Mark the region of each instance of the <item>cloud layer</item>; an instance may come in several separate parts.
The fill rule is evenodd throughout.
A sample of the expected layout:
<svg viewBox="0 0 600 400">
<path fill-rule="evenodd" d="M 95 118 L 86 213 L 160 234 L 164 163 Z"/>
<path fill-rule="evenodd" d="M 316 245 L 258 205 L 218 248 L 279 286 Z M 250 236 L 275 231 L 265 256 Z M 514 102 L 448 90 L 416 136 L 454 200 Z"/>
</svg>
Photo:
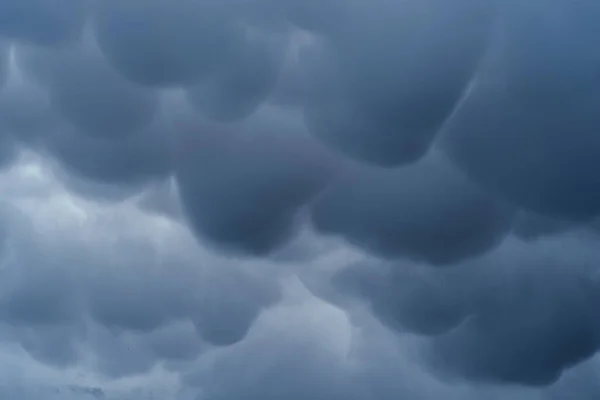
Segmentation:
<svg viewBox="0 0 600 400">
<path fill-rule="evenodd" d="M 96 399 L 125 400 L 167 398 L 179 400 L 280 399 L 534 400 L 593 399 L 600 397 L 598 351 L 600 345 L 598 244 L 600 201 L 598 118 L 600 53 L 596 48 L 600 7 L 592 1 L 402 0 L 6 0 L 0 3 L 0 377 L 0 398 Z"/>
</svg>

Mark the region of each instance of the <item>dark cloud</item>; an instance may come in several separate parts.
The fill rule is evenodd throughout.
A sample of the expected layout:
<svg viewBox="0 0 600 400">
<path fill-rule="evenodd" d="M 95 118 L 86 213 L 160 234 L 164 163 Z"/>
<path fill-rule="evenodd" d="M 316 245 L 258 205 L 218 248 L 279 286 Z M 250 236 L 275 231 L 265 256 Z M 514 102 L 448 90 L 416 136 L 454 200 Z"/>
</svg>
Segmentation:
<svg viewBox="0 0 600 400">
<path fill-rule="evenodd" d="M 223 247 L 255 254 L 265 254 L 285 243 L 294 230 L 296 216 L 300 208 L 310 200 L 326 185 L 336 166 L 334 160 L 307 137 L 301 122 L 296 115 L 278 108 L 266 107 L 245 121 L 237 124 L 217 124 L 198 121 L 183 121 L 178 142 L 181 147 L 175 157 L 177 178 L 182 204 L 191 224 L 200 236 Z"/>
<path fill-rule="evenodd" d="M 81 34 L 88 10 L 88 0 L 75 1 L 65 0 L 7 0 L 0 3 L 0 36 L 5 36 L 20 42 L 46 46 L 57 46 L 73 40 Z"/>
<path fill-rule="evenodd" d="M 336 28 L 342 18 L 346 17 L 349 3 L 342 0 L 318 1 L 320 0 L 295 0 L 273 1 L 266 0 L 268 5 L 278 9 L 286 19 L 299 28 L 311 32 L 319 34 L 325 34 L 329 33 Z M 336 24 L 331 22 L 336 20 Z"/>
<path fill-rule="evenodd" d="M 168 217 L 174 220 L 180 221 L 184 219 L 181 203 L 178 192 L 177 185 L 174 179 L 170 178 L 165 181 L 159 182 L 154 185 L 149 185 L 143 193 L 139 196 L 137 204 L 140 208 L 149 212 Z"/>
<path fill-rule="evenodd" d="M 159 181 L 170 175 L 172 166 L 171 157 L 170 127 L 164 121 L 160 120 L 143 130 L 119 139 L 113 139 L 89 136 L 67 127 L 49 132 L 40 142 L 42 152 L 47 153 L 57 161 L 62 175 L 69 186 L 81 194 L 92 197 L 109 198 L 115 195 L 131 195 L 141 191 L 150 183 Z"/>
<path fill-rule="evenodd" d="M 569 103 L 573 100 L 581 100 L 585 97 L 597 93 L 599 81 L 597 70 L 600 65 L 600 53 L 594 44 L 599 33 L 596 21 L 600 13 L 600 6 L 596 3 L 588 0 L 569 3 L 555 1 L 507 2 L 504 6 L 494 50 L 502 53 L 497 61 L 505 76 L 507 91 L 522 99 L 534 103 Z"/>
<path fill-rule="evenodd" d="M 318 231 L 342 235 L 349 241 L 386 257 L 407 257 L 434 264 L 448 264 L 486 251 L 497 245 L 511 229 L 514 212 L 513 207 L 489 195 L 471 183 L 440 154 L 434 153 L 408 167 L 386 170 L 358 168 L 352 169 L 344 176 L 334 182 L 315 203 L 312 209 L 312 218 Z"/>
<path fill-rule="evenodd" d="M 315 56 L 321 65 L 314 66 L 312 85 L 306 108 L 308 125 L 316 136 L 333 147 L 354 158 L 378 165 L 398 165 L 412 162 L 421 157 L 430 146 L 437 132 L 451 113 L 471 78 L 488 41 L 488 34 L 492 27 L 493 2 L 465 0 L 455 1 L 451 5 L 441 0 L 415 2 L 391 2 L 387 1 L 351 2 L 335 24 L 331 34 L 327 35 L 323 52 Z"/>
<path fill-rule="evenodd" d="M 8 76 L 10 55 L 10 47 L 7 41 L 0 41 L 0 89 L 4 85 L 7 80 Z"/>
<path fill-rule="evenodd" d="M 6 167 L 10 165 L 14 160 L 16 155 L 17 149 L 16 145 L 12 137 L 6 135 L 2 132 L 0 132 L 0 172 Z"/>
<path fill-rule="evenodd" d="M 266 101 L 270 104 L 288 107 L 301 107 L 305 101 L 307 77 L 301 61 L 301 55 L 306 52 L 306 48 L 309 47 L 305 42 L 309 38 L 305 35 L 297 31 L 291 34 L 286 56 L 285 60 L 277 77 L 276 81 Z"/>
<path fill-rule="evenodd" d="M 212 0 L 200 1 L 178 0 L 108 0 L 95 3 L 94 28 L 97 40 L 108 61 L 120 72 L 132 81 L 147 85 L 160 86 L 188 84 L 215 70 L 232 47 L 237 46 L 239 41 L 243 39 L 243 30 L 236 24 L 234 10 L 240 9 L 229 0 L 221 1 Z"/>
<path fill-rule="evenodd" d="M 598 398 L 599 286 L 600 181 L 597 177 L 600 143 L 596 137 L 600 51 L 596 49 L 600 7 L 592 1 L 417 0 L 0 0 L 0 191 L 7 204 L 0 207 L 0 398 L 112 399 L 165 398 L 181 400 L 279 399 L 412 400 L 553 400 Z M 316 300 L 295 276 L 333 305 Z M 38 382 L 49 382 L 50 391 L 37 388 Z M 164 387 L 136 392 L 131 387 Z"/>
<path fill-rule="evenodd" d="M 15 57 L 11 57 L 10 65 L 7 71 L 7 84 L 0 92 L 0 130 L 18 142 L 30 144 L 37 139 L 44 133 L 54 130 L 61 123 L 61 118 L 54 112 L 46 89 L 30 79 L 20 71 L 15 62 Z"/>
<path fill-rule="evenodd" d="M 116 215 L 102 214 L 81 225 L 55 227 L 7 213 L 5 222 L 9 227 L 10 248 L 5 250 L 2 260 L 0 294 L 0 321 L 9 340 L 17 342 L 35 358 L 47 364 L 61 366 L 76 365 L 90 353 L 98 358 L 98 369 L 109 377 L 146 372 L 159 361 L 183 361 L 193 359 L 209 344 L 223 346 L 242 340 L 262 308 L 276 302 L 279 290 L 271 281 L 224 265 L 204 265 L 224 262 L 203 255 L 180 225 L 167 228 L 167 234 L 155 230 L 153 235 L 161 235 L 163 250 L 153 244 L 155 239 L 145 235 L 136 224 L 145 220 L 126 222 Z M 113 226 L 116 230 L 106 230 L 106 226 Z"/>
<path fill-rule="evenodd" d="M 249 116 L 265 101 L 277 82 L 277 78 L 285 60 L 288 41 L 286 38 L 270 37 L 269 32 L 259 32 L 248 32 L 248 38 L 238 45 L 240 49 L 234 49 L 227 56 L 217 70 L 205 77 L 198 83 L 188 89 L 188 99 L 202 114 L 211 119 L 224 121 L 241 120 Z"/>
<path fill-rule="evenodd" d="M 58 49 L 52 49 L 32 47 L 22 47 L 17 52 L 18 64 L 39 82 L 47 85 L 53 109 L 76 127 L 93 136 L 108 137 L 121 137 L 140 130 L 149 125 L 159 108 L 159 100 L 158 93 L 128 81 L 111 69 L 102 57 L 92 39 L 87 35 L 82 42 Z"/>
<path fill-rule="evenodd" d="M 508 241 L 499 249 L 450 270 L 438 271 L 407 265 L 385 265 L 353 268 L 335 277 L 336 286 L 367 299 L 373 310 L 386 325 L 400 331 L 405 330 L 433 336 L 426 345 L 427 359 L 442 375 L 480 381 L 537 385 L 545 385 L 556 381 L 563 371 L 594 355 L 600 345 L 599 324 L 594 315 L 600 299 L 598 295 L 597 264 L 599 255 L 593 241 L 583 241 L 577 238 L 563 239 L 529 244 L 514 240 Z"/>
<path fill-rule="evenodd" d="M 574 224 L 570 221 L 561 220 L 531 212 L 524 212 L 522 211 L 518 213 L 513 230 L 514 234 L 521 239 L 526 240 L 536 240 L 548 236 L 560 235 L 580 226 L 580 224 Z"/>
<path fill-rule="evenodd" d="M 444 143 L 453 159 L 475 180 L 499 195 L 510 199 L 531 211 L 558 218 L 578 220 L 589 219 L 600 212 L 600 202 L 598 180 L 595 173 L 600 147 L 596 132 L 598 124 L 596 109 L 600 98 L 595 77 L 599 59 L 591 37 L 597 28 L 592 22 L 600 9 L 592 2 L 584 1 L 566 5 L 550 1 L 548 7 L 537 1 L 517 6 L 505 14 L 497 37 L 489 51 L 489 58 L 474 85 L 447 128 Z"/>
</svg>

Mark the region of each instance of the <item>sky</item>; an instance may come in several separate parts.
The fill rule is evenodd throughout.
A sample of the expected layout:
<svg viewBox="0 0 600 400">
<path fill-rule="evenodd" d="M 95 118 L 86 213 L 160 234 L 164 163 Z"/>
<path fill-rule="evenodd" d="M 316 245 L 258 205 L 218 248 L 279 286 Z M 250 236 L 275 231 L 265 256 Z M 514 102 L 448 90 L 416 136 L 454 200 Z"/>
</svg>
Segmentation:
<svg viewBox="0 0 600 400">
<path fill-rule="evenodd" d="M 600 398 L 600 118 L 600 3 L 592 0 L 34 0 L 4 0 L 0 2 L 0 398 L 20 400 L 595 400 Z"/>
</svg>

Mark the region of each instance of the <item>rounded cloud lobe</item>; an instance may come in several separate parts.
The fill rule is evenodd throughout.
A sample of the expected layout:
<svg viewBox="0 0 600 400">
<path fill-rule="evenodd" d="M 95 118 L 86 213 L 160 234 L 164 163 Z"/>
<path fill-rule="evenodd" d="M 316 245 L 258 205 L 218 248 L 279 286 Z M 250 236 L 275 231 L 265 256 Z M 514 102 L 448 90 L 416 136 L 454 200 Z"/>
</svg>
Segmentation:
<svg viewBox="0 0 600 400">
<path fill-rule="evenodd" d="M 123 136 L 147 126 L 157 112 L 159 104 L 158 93 L 130 82 L 125 79 L 107 65 L 92 40 L 86 36 L 83 41 L 66 48 L 55 50 L 29 47 L 23 50 L 22 62 L 35 78 L 47 85 L 51 103 L 55 110 L 69 122 L 79 129 L 92 135 L 105 136 Z"/>
<path fill-rule="evenodd" d="M 235 22 L 235 3 L 230 0 L 221 1 L 209 0 L 196 1 L 182 0 L 124 0 L 96 1 L 96 12 L 94 16 L 94 29 L 99 45 L 111 64 L 126 77 L 137 83 L 153 86 L 180 85 L 191 83 L 217 69 L 228 54 L 230 48 L 237 46 L 243 36 Z"/>
<path fill-rule="evenodd" d="M 418 265 L 394 264 L 360 264 L 336 275 L 333 282 L 345 292 L 365 299 L 380 320 L 386 325 L 400 332 L 412 332 L 429 337 L 424 346 L 425 360 L 441 375 L 451 377 L 463 377 L 477 381 L 545 385 L 555 382 L 565 370 L 593 356 L 600 346 L 600 325 L 594 315 L 598 302 L 597 260 L 599 255 L 592 242 L 581 242 L 576 238 L 564 238 L 530 244 L 513 239 L 486 255 L 465 262 L 453 269 L 433 271 Z"/>
<path fill-rule="evenodd" d="M 594 22 L 600 10 L 593 2 L 583 1 L 566 6 L 560 2 L 534 2 L 513 7 L 507 6 L 485 63 L 469 93 L 449 123 L 445 133 L 444 144 L 452 158 L 475 180 L 492 191 L 534 212 L 565 219 L 581 220 L 590 219 L 600 211 L 598 181 L 595 172 L 597 165 L 599 144 L 596 132 L 598 124 L 596 109 L 599 97 L 596 73 L 599 61 L 593 38 L 597 36 L 597 27 Z"/>
<path fill-rule="evenodd" d="M 386 257 L 400 257 L 404 256 L 436 265 L 449 264 L 488 250 L 497 245 L 510 230 L 514 213 L 513 207 L 489 195 L 470 182 L 439 154 L 432 154 L 419 162 L 404 168 L 383 171 L 369 169 L 353 171 L 331 184 L 315 203 L 312 209 L 312 218 L 318 230 L 325 233 L 340 234 L 351 242 Z"/>
<path fill-rule="evenodd" d="M 81 33 L 87 13 L 88 4 L 87 0 L 74 2 L 69 0 L 26 0 L 22 1 L 5 1 L 0 6 L 0 35 L 21 42 L 45 46 L 58 46 L 77 38 Z"/>
<path fill-rule="evenodd" d="M 170 226 L 166 235 L 162 233 L 161 248 L 136 224 L 153 222 L 129 217 L 129 221 L 118 215 L 102 214 L 84 224 L 71 222 L 62 226 L 43 225 L 43 230 L 33 231 L 33 225 L 44 221 L 31 221 L 18 210 L 10 209 L 14 214 L 4 220 L 9 226 L 7 237 L 11 246 L 8 256 L 3 259 L 0 317 L 9 335 L 34 357 L 44 362 L 61 366 L 76 364 L 85 359 L 85 351 L 91 350 L 98 356 L 97 367 L 112 377 L 148 371 L 156 362 L 188 360 L 213 345 L 223 346 L 242 340 L 260 309 L 276 301 L 279 292 L 274 285 L 226 265 L 204 266 L 192 237 L 176 226 Z M 109 226 L 120 226 L 117 238 Z M 154 221 L 154 228 L 160 228 L 159 221 Z M 210 263 L 223 263 L 216 258 Z"/>
<path fill-rule="evenodd" d="M 175 175 L 179 184 L 179 191 L 184 209 L 192 225 L 201 236 L 235 250 L 240 250 L 259 255 L 268 253 L 283 244 L 294 231 L 295 221 L 301 207 L 323 189 L 337 168 L 337 162 L 316 145 L 310 141 L 297 116 L 288 113 L 276 114 L 280 110 L 267 107 L 240 124 L 218 124 L 199 121 L 183 121 L 179 134 L 184 135 L 179 142 L 180 147 L 175 158 Z"/>
<path fill-rule="evenodd" d="M 0 376 L 27 370 L 28 379 L 0 381 L 0 398 L 109 399 L 157 398 L 216 400 L 244 398 L 462 400 L 550 400 L 598 398 L 600 326 L 597 318 L 600 198 L 598 121 L 600 52 L 596 48 L 600 7 L 592 1 L 403 0 L 0 0 L 0 264 Z M 36 391 L 43 382 L 52 382 L 50 391 Z M 143 385 L 153 392 L 134 392 Z"/>
<path fill-rule="evenodd" d="M 494 11 L 493 2 L 462 0 L 449 3 L 435 0 L 400 2 L 376 1 L 371 3 L 351 2 L 330 34 L 324 36 L 326 58 L 315 67 L 306 112 L 307 122 L 315 136 L 353 158 L 374 164 L 387 166 L 407 164 L 421 157 L 431 145 L 437 132 L 451 113 L 469 82 L 485 49 L 487 38 L 492 26 Z"/>
</svg>

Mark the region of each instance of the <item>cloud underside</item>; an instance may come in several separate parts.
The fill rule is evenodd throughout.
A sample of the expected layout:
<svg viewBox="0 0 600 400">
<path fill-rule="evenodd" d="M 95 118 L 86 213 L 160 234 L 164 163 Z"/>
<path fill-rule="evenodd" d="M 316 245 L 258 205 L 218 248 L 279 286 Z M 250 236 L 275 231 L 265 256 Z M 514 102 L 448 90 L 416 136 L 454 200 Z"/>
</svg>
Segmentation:
<svg viewBox="0 0 600 400">
<path fill-rule="evenodd" d="M 404 0 L 4 0 L 0 6 L 0 361 L 0 398 L 19 398 L 135 400 L 154 396 L 183 400 L 292 399 L 480 399 L 557 400 L 598 398 L 600 307 L 600 174 L 600 94 L 599 5 L 592 1 Z"/>
</svg>

